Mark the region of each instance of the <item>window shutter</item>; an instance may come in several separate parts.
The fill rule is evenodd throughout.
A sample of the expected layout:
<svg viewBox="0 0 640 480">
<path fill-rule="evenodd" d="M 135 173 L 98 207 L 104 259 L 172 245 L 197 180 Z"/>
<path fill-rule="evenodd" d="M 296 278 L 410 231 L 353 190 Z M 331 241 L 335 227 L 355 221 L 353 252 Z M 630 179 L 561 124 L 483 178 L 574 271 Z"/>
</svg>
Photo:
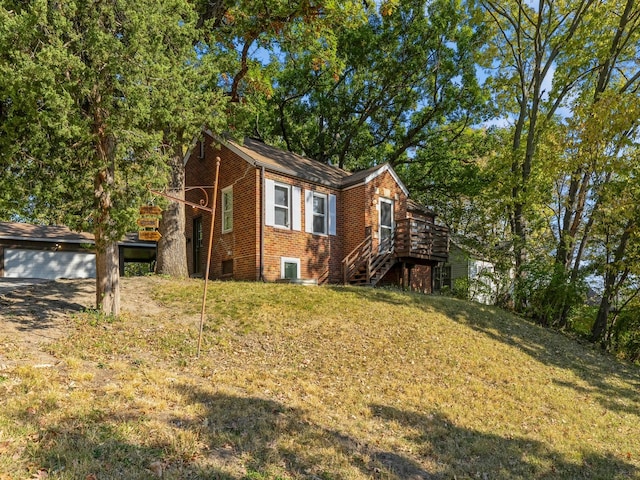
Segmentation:
<svg viewBox="0 0 640 480">
<path fill-rule="evenodd" d="M 305 231 L 309 233 L 313 233 L 313 191 L 305 189 Z"/>
<path fill-rule="evenodd" d="M 291 214 L 292 216 L 291 223 L 292 221 L 292 230 L 301 231 L 301 187 L 292 186 Z"/>
<path fill-rule="evenodd" d="M 336 195 L 330 194 L 329 195 L 329 235 L 336 235 L 336 224 L 337 220 L 336 211 Z"/>
<path fill-rule="evenodd" d="M 274 181 L 269 179 L 265 179 L 265 225 L 270 226 L 274 226 L 275 221 L 274 214 L 274 197 L 275 193 L 274 188 Z"/>
</svg>

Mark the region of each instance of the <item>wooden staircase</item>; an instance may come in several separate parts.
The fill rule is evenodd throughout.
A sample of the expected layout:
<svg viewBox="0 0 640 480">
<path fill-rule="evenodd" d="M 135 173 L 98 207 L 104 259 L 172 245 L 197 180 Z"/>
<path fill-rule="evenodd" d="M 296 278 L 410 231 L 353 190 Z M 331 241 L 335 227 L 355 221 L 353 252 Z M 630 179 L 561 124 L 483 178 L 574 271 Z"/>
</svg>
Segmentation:
<svg viewBox="0 0 640 480">
<path fill-rule="evenodd" d="M 375 252 L 372 246 L 372 234 L 369 232 L 363 241 L 348 255 L 342 260 L 343 272 L 343 283 L 348 284 L 366 286 L 375 286 L 394 265 L 397 262 L 394 250 L 394 239 L 390 238 L 384 241 Z"/>
</svg>

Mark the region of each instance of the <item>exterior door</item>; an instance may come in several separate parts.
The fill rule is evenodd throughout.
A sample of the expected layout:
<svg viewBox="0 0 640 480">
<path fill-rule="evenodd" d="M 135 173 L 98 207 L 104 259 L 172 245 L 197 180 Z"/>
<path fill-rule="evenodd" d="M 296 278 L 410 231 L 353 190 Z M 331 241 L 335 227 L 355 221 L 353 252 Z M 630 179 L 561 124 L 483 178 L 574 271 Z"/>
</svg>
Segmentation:
<svg viewBox="0 0 640 480">
<path fill-rule="evenodd" d="M 379 228 L 380 250 L 388 250 L 391 246 L 391 242 L 393 241 L 394 223 L 393 214 L 394 208 L 393 200 L 384 198 L 380 198 L 380 211 Z"/>
</svg>

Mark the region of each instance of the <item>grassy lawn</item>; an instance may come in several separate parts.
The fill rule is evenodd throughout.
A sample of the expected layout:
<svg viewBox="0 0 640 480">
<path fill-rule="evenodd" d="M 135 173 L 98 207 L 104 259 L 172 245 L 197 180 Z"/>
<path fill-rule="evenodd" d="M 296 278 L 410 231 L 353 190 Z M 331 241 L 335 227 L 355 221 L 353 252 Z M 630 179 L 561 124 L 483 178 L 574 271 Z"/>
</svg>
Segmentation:
<svg viewBox="0 0 640 480">
<path fill-rule="evenodd" d="M 622 365 L 587 347 L 492 308 L 446 298 L 366 288 L 314 287 L 251 283 L 210 283 L 201 358 L 195 359 L 203 282 L 149 278 L 153 301 L 164 306 L 160 313 L 147 313 L 144 305 L 114 321 L 89 312 L 75 315 L 73 335 L 48 347 L 60 363 L 51 368 L 17 367 L 0 372 L 0 479 L 239 479 L 455 479 L 615 479 L 640 478 L 640 368 Z"/>
</svg>

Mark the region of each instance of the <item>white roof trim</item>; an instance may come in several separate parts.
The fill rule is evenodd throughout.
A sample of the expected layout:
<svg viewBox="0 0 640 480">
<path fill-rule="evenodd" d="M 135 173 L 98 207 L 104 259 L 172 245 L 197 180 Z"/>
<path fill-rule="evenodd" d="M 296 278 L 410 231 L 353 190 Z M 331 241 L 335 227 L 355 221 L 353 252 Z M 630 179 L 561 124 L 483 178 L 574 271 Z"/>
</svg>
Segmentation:
<svg viewBox="0 0 640 480">
<path fill-rule="evenodd" d="M 364 183 L 368 183 L 386 171 L 389 172 L 399 186 L 407 197 L 410 195 L 408 190 L 391 166 L 386 162 L 381 168 L 373 172 L 365 178 Z"/>
</svg>

